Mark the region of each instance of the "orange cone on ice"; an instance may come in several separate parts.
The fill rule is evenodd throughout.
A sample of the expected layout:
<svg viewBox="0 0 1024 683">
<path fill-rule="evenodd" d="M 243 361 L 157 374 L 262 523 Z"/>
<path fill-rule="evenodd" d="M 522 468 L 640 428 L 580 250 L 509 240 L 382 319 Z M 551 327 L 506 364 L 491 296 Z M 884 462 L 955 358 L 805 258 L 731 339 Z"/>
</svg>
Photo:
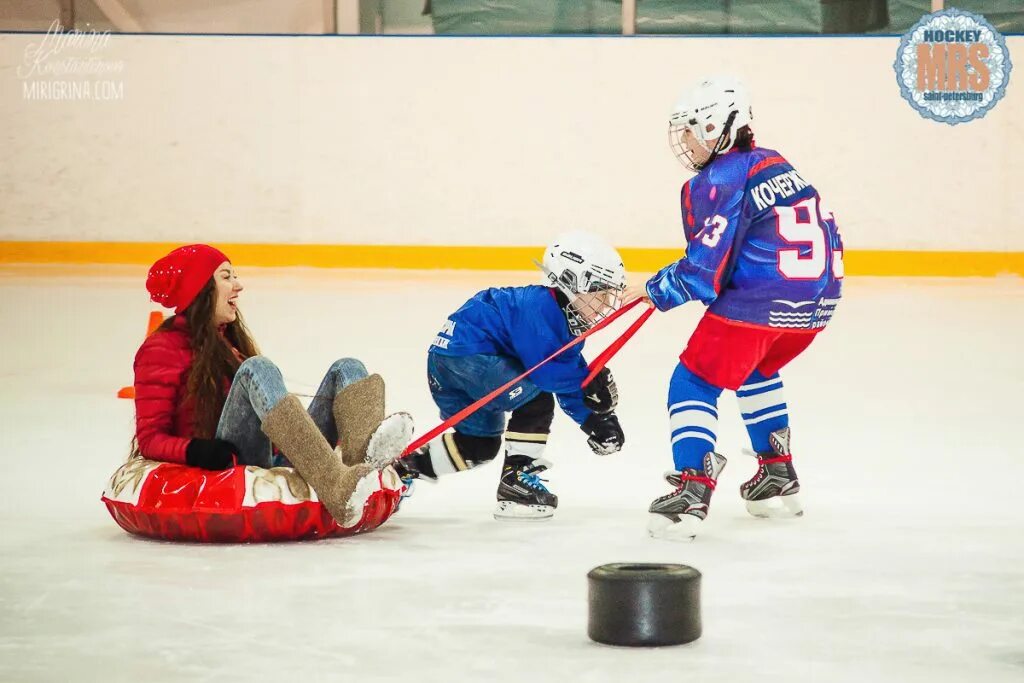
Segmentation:
<svg viewBox="0 0 1024 683">
<path fill-rule="evenodd" d="M 158 311 L 154 311 L 149 314 L 146 337 L 152 334 L 162 323 L 164 319 L 163 314 Z M 135 391 L 134 386 L 127 386 L 121 388 L 117 393 L 117 398 L 130 399 L 135 399 Z"/>
</svg>

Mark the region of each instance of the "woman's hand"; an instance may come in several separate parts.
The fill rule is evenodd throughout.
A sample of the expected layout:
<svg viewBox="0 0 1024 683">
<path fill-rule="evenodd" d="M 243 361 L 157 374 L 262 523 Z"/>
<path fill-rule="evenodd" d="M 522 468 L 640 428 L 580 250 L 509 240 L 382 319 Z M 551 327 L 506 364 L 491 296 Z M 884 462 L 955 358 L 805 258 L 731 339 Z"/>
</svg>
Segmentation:
<svg viewBox="0 0 1024 683">
<path fill-rule="evenodd" d="M 646 291 L 646 283 L 627 286 L 623 292 L 623 305 L 628 304 L 637 299 L 641 299 L 649 306 L 653 305 Z"/>
<path fill-rule="evenodd" d="M 238 450 L 232 443 L 219 439 L 210 439 L 192 438 L 186 449 L 186 463 L 190 466 L 210 470 L 222 470 L 234 466 L 234 455 Z"/>
</svg>

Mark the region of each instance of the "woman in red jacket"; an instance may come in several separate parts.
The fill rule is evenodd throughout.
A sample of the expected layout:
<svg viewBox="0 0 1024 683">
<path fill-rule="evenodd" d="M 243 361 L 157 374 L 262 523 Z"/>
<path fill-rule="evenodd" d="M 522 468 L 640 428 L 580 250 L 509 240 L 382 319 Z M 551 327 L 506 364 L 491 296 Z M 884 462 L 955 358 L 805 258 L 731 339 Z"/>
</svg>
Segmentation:
<svg viewBox="0 0 1024 683">
<path fill-rule="evenodd" d="M 286 390 L 281 372 L 270 360 L 260 355 L 237 309 L 237 298 L 243 288 L 228 258 L 212 246 L 197 244 L 176 249 L 151 266 L 146 285 L 152 299 L 176 313 L 144 341 L 135 358 L 136 452 L 146 458 L 217 470 L 237 464 L 272 467 L 273 443 L 317 493 L 320 500 L 340 523 L 351 511 L 346 507 L 360 480 L 377 476 L 375 468 L 387 466 L 407 444 L 412 434 L 411 418 L 403 412 L 384 418 L 384 386 L 379 375 L 368 376 L 364 365 L 356 359 L 341 359 L 331 366 L 308 410 Z M 337 443 L 343 453 L 340 459 L 332 446 Z"/>
</svg>

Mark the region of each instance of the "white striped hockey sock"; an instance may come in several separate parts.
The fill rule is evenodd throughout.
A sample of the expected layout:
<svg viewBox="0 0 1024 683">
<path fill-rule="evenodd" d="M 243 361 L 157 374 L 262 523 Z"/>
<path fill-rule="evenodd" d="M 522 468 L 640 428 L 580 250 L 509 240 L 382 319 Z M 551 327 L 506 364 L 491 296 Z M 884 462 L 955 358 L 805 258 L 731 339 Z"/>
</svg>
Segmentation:
<svg viewBox="0 0 1024 683">
<path fill-rule="evenodd" d="M 706 401 L 696 400 L 685 400 L 669 405 L 672 446 L 674 465 L 678 471 L 686 468 L 701 469 L 704 455 L 715 449 L 717 434 L 718 414 L 716 405 Z"/>
<path fill-rule="evenodd" d="M 784 396 L 782 380 L 778 373 L 768 378 L 756 373 L 735 392 L 742 418 L 747 429 L 753 450 L 758 453 L 771 452 L 770 433 L 789 426 L 788 410 Z"/>
</svg>

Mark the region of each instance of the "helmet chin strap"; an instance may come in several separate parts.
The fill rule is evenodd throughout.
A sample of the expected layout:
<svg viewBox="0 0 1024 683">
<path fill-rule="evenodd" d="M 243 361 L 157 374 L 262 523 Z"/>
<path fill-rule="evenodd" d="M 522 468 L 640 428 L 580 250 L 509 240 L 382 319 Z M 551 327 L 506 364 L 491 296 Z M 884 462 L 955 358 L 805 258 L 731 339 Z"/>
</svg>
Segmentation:
<svg viewBox="0 0 1024 683">
<path fill-rule="evenodd" d="M 572 303 L 577 295 L 577 292 L 567 291 L 564 285 L 558 277 L 541 263 L 534 259 L 534 264 L 539 267 L 548 279 L 550 286 L 554 288 L 557 302 L 565 315 L 572 336 L 578 336 L 591 327 L 578 312 L 573 310 Z"/>
<path fill-rule="evenodd" d="M 580 314 L 573 304 L 575 297 L 569 295 L 559 287 L 556 287 L 554 292 L 556 300 L 564 315 L 570 332 L 572 336 L 579 336 L 593 326 Z"/>
<path fill-rule="evenodd" d="M 724 125 L 722 134 L 719 137 L 714 148 L 710 151 L 708 159 L 698 166 L 698 170 L 705 168 L 711 164 L 717 157 L 722 152 L 731 145 L 732 126 L 738 112 L 734 110 L 729 115 Z"/>
</svg>

